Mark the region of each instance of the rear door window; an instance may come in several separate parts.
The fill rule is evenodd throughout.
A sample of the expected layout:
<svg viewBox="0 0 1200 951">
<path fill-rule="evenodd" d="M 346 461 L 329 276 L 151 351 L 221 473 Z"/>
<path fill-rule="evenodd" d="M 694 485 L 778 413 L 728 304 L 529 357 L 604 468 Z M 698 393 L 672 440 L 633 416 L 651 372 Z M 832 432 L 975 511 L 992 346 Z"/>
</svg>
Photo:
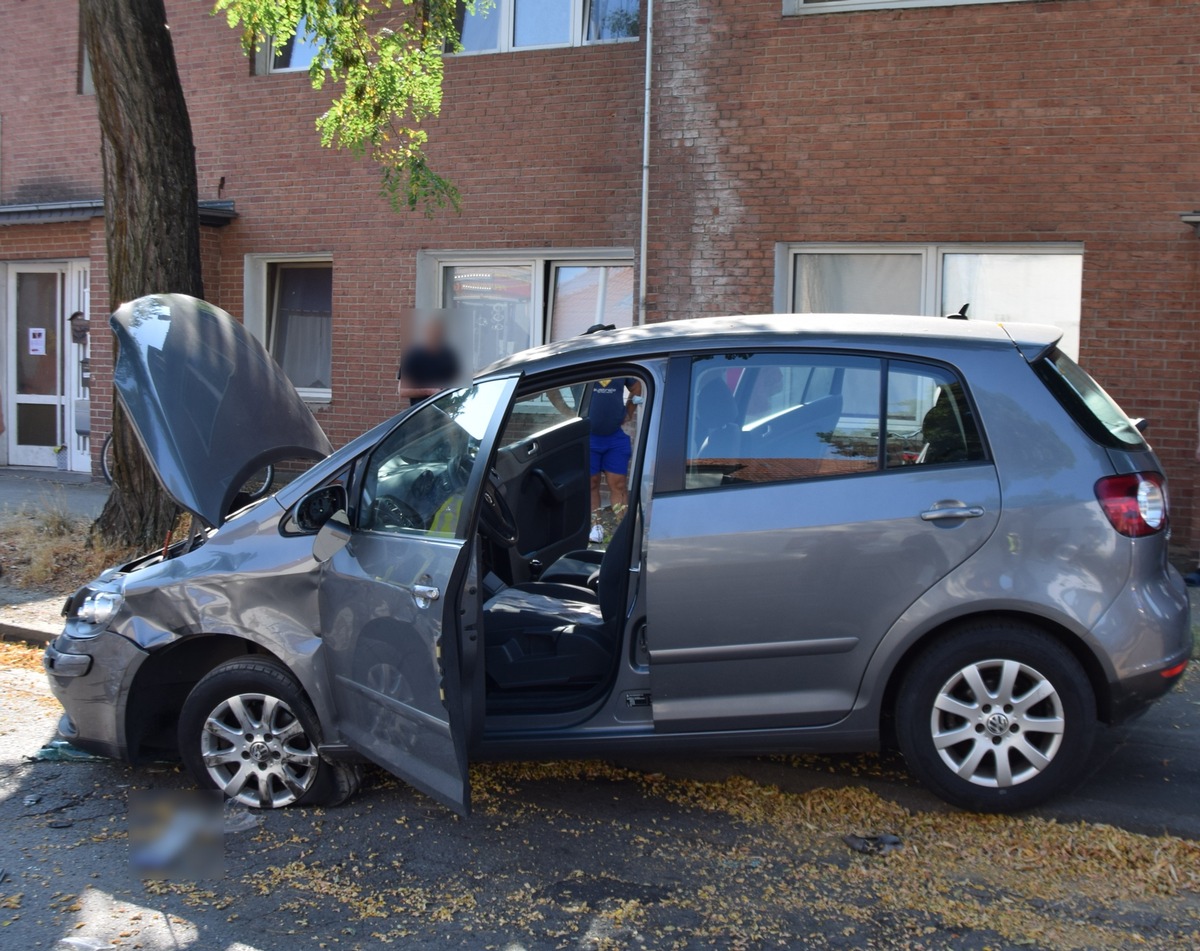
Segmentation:
<svg viewBox="0 0 1200 951">
<path fill-rule="evenodd" d="M 888 372 L 885 464 L 888 469 L 910 465 L 932 465 L 981 461 L 985 458 L 983 443 L 971 406 L 957 377 L 946 368 L 889 360 Z"/>
<path fill-rule="evenodd" d="M 986 459 L 983 441 L 962 383 L 952 371 L 942 367 L 861 355 L 771 352 L 697 357 L 693 362 L 690 385 L 684 489 L 755 483 L 769 483 L 872 472 L 904 466 L 958 464 Z"/>
</svg>

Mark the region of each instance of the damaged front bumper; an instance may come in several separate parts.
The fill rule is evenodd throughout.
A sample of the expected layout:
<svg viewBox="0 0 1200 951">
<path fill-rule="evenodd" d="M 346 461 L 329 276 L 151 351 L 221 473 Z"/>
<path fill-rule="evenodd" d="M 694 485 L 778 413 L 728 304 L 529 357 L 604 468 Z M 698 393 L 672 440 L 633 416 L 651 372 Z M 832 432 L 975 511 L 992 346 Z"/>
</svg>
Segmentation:
<svg viewBox="0 0 1200 951">
<path fill-rule="evenodd" d="M 66 630 L 45 648 L 43 663 L 52 692 L 66 711 L 58 726 L 58 733 L 75 746 L 120 760 L 129 760 L 125 717 L 128 688 L 147 653 L 125 637 L 106 631 L 84 638 L 73 637 L 70 632 L 76 621 L 68 621 Z"/>
</svg>

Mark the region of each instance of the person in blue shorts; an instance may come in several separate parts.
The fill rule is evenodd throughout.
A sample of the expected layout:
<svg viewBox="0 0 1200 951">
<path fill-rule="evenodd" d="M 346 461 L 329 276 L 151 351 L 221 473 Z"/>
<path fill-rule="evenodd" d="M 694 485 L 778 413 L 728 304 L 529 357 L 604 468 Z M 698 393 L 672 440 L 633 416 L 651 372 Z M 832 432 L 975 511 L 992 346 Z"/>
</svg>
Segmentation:
<svg viewBox="0 0 1200 951">
<path fill-rule="evenodd" d="M 627 479 L 632 450 L 631 439 L 622 427 L 631 416 L 635 405 L 641 401 L 641 383 L 632 378 L 598 380 L 593 383 L 589 408 L 589 417 L 591 425 L 590 447 L 591 503 L 593 513 L 600 508 L 600 479 L 603 472 L 609 488 L 610 504 L 614 508 L 628 504 Z M 599 541 L 603 538 L 600 525 L 593 525 L 590 537 L 592 541 Z"/>
</svg>

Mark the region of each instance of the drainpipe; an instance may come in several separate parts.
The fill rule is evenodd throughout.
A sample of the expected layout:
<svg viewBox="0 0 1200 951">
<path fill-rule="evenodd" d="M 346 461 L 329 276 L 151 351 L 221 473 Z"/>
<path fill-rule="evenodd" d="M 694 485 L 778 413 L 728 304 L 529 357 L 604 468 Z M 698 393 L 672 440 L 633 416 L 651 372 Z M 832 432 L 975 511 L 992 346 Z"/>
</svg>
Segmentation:
<svg viewBox="0 0 1200 951">
<path fill-rule="evenodd" d="M 643 326 L 646 322 L 647 252 L 649 197 L 651 109 L 651 73 L 652 61 L 654 0 L 646 0 L 644 106 L 640 228 L 639 297 L 637 324 Z"/>
</svg>

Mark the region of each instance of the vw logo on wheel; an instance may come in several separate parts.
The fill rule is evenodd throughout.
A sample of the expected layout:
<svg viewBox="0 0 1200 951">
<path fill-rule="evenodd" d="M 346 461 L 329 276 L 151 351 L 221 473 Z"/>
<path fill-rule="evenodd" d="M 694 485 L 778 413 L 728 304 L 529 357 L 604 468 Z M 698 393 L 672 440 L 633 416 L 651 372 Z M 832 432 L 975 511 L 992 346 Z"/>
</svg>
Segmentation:
<svg viewBox="0 0 1200 951">
<path fill-rule="evenodd" d="M 997 711 L 989 715 L 985 721 L 985 726 L 989 734 L 996 736 L 1000 736 L 1008 732 L 1010 725 L 1010 719 L 1005 713 Z"/>
</svg>

